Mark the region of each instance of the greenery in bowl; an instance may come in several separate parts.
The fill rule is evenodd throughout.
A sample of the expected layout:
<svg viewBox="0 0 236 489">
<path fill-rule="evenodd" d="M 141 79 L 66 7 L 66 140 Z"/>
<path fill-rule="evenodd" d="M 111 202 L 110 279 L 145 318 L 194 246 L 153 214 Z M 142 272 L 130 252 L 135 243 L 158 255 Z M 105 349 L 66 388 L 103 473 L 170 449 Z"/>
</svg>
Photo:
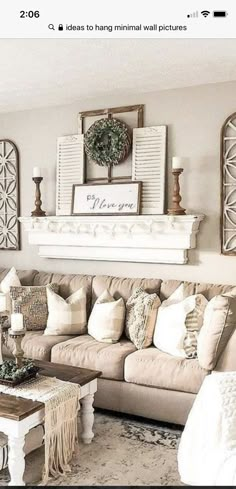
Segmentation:
<svg viewBox="0 0 236 489">
<path fill-rule="evenodd" d="M 27 360 L 23 360 L 23 366 L 20 368 L 18 368 L 15 362 L 15 360 L 5 360 L 1 366 L 0 367 L 0 380 L 15 381 L 22 380 L 30 375 L 33 375 L 37 373 L 39 369 L 31 360 L 25 359 Z"/>
</svg>

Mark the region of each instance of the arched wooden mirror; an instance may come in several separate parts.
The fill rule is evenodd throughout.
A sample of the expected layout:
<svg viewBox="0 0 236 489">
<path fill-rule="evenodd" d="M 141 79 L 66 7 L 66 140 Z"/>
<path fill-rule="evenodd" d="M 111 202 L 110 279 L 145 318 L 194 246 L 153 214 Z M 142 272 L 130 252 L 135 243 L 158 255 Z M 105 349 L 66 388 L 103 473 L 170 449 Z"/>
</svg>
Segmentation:
<svg viewBox="0 0 236 489">
<path fill-rule="evenodd" d="M 18 219 L 20 210 L 19 207 L 19 154 L 16 146 L 11 140 L 0 140 L 0 250 L 20 250 L 19 224 Z"/>
</svg>

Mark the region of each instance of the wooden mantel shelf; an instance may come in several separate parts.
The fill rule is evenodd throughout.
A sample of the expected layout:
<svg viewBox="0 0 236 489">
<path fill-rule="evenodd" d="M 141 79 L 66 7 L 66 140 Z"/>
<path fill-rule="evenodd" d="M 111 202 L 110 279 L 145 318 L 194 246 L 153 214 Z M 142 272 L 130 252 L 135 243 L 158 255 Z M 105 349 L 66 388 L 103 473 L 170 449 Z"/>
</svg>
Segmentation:
<svg viewBox="0 0 236 489">
<path fill-rule="evenodd" d="M 186 264 L 188 260 L 187 250 L 196 247 L 196 236 L 199 230 L 200 222 L 204 219 L 204 215 L 184 215 L 180 216 L 158 215 L 141 215 L 137 216 L 68 216 L 22 217 L 18 218 L 28 233 L 29 244 L 39 246 L 39 255 L 43 257 L 63 259 L 98 260 L 109 261 Z"/>
</svg>

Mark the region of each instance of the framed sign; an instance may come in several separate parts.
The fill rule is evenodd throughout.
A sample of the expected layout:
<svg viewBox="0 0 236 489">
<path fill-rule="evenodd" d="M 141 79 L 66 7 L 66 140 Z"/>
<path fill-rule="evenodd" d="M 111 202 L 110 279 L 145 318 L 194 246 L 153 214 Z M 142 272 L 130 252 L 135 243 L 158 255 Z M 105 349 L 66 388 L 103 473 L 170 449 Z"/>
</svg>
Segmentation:
<svg viewBox="0 0 236 489">
<path fill-rule="evenodd" d="M 121 182 L 123 183 L 99 184 L 74 184 L 72 194 L 72 204 L 71 215 L 136 215 L 140 213 L 141 189 L 142 182 Z"/>
</svg>

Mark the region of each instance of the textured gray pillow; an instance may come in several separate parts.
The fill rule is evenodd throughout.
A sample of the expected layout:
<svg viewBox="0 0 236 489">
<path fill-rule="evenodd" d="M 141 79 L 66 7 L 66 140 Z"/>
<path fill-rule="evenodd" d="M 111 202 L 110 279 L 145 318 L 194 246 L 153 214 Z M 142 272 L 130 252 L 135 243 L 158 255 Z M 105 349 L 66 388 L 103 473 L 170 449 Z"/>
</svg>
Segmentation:
<svg viewBox="0 0 236 489">
<path fill-rule="evenodd" d="M 36 331 L 45 329 L 47 324 L 48 312 L 47 299 L 46 286 L 19 286 L 15 287 L 10 287 L 10 295 L 12 302 L 12 313 L 22 313 L 24 317 L 24 324 L 27 330 L 32 330 Z M 58 293 L 59 286 L 56 284 L 49 284 L 51 288 L 54 292 Z"/>
</svg>

